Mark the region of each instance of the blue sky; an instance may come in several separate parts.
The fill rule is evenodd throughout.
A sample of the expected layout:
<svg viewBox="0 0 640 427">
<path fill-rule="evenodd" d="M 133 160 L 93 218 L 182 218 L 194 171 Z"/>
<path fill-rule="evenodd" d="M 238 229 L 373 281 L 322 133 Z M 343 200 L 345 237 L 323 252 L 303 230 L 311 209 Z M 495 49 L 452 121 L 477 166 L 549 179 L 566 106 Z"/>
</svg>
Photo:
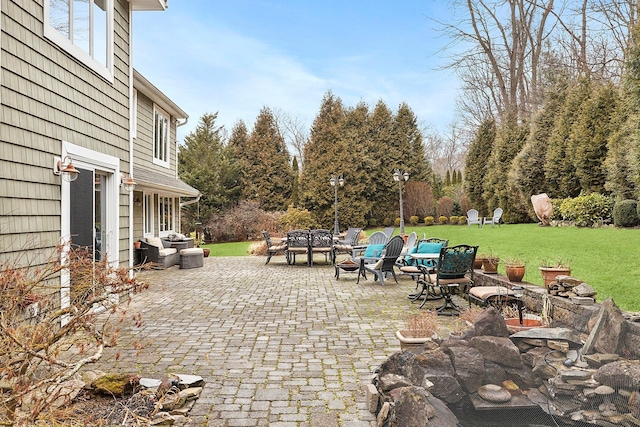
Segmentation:
<svg viewBox="0 0 640 427">
<path fill-rule="evenodd" d="M 218 123 L 229 130 L 241 118 L 251 130 L 261 107 L 267 106 L 303 120 L 309 129 L 319 109 L 323 97 L 329 89 L 349 107 L 363 101 L 372 107 L 381 99 L 394 111 L 400 103 L 406 102 L 421 121 L 443 131 L 453 119 L 456 82 L 450 72 L 436 70 L 447 61 L 437 50 L 445 42 L 434 29 L 436 25 L 430 18 L 440 18 L 448 13 L 440 1 L 406 0 L 389 1 L 333 0 L 317 1 L 296 0 L 171 0 L 166 12 L 133 12 L 134 67 L 190 115 L 188 124 L 179 128 L 178 141 L 192 131 L 203 114 L 218 112 Z"/>
</svg>

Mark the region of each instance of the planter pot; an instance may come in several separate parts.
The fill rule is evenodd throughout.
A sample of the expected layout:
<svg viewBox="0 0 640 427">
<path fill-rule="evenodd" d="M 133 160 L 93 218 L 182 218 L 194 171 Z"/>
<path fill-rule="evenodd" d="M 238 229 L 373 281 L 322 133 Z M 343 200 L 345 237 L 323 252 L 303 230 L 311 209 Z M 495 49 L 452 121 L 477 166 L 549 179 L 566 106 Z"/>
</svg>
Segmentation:
<svg viewBox="0 0 640 427">
<path fill-rule="evenodd" d="M 474 269 L 481 269 L 483 265 L 483 262 L 484 258 L 480 257 L 476 257 L 474 261 Z"/>
<path fill-rule="evenodd" d="M 204 253 L 204 256 L 205 258 L 209 256 L 210 254 L 210 248 L 202 248 Z"/>
<path fill-rule="evenodd" d="M 406 337 L 402 334 L 406 331 L 397 330 L 396 333 L 396 337 L 399 339 L 400 343 L 401 350 L 407 350 L 413 352 L 420 352 L 423 348 L 428 349 L 434 349 L 439 346 L 438 341 L 438 336 L 434 334 L 432 337 L 424 337 L 418 338 Z"/>
<path fill-rule="evenodd" d="M 507 277 L 508 277 L 509 281 L 514 282 L 521 282 L 525 274 L 525 265 L 506 265 L 505 269 Z"/>
<path fill-rule="evenodd" d="M 483 260 L 483 262 L 482 267 L 484 272 L 487 274 L 497 274 L 497 270 L 499 261 L 499 258 L 487 258 Z"/>
<path fill-rule="evenodd" d="M 564 275 L 571 276 L 571 269 L 567 267 L 539 267 L 541 272 L 545 287 L 548 290 L 550 284 L 554 283 L 556 281 L 556 277 L 560 275 Z"/>
<path fill-rule="evenodd" d="M 548 327 L 542 323 L 542 318 L 539 316 L 529 314 L 525 314 L 523 318 L 523 322 L 524 323 L 520 324 L 519 318 L 509 318 L 505 319 L 505 323 L 510 332 L 514 333 L 531 329 L 538 328 L 543 328 Z"/>
<path fill-rule="evenodd" d="M 135 243 L 134 241 L 134 249 L 140 249 L 141 245 L 141 242 L 140 241 L 136 241 Z"/>
</svg>

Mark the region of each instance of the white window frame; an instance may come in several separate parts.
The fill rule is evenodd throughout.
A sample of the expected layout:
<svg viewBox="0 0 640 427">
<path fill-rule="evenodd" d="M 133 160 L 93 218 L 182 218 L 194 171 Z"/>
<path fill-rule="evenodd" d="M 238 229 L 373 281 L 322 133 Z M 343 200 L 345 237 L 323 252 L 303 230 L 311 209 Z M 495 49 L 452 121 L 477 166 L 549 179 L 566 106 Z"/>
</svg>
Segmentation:
<svg viewBox="0 0 640 427">
<path fill-rule="evenodd" d="M 75 44 L 52 26 L 50 24 L 50 3 L 55 0 L 44 0 L 44 36 L 77 59 L 89 68 L 111 83 L 114 84 L 114 5 L 113 0 L 101 0 L 104 4 L 106 15 L 106 35 L 105 33 L 106 64 L 102 64 L 82 48 Z M 93 28 L 92 16 L 94 8 L 95 0 L 87 0 L 89 3 L 89 12 L 90 16 L 89 23 L 91 27 L 90 32 L 91 46 L 94 38 L 92 34 Z M 70 14 L 72 14 L 73 1 L 70 1 Z"/>
<path fill-rule="evenodd" d="M 174 232 L 175 228 L 176 213 L 175 204 L 175 198 L 170 196 L 158 195 L 158 203 L 157 208 L 158 216 L 157 214 L 159 225 L 158 223 L 159 237 L 165 237 Z M 168 211 L 168 220 L 165 221 L 165 213 L 163 207 L 165 204 L 169 207 Z"/>
<path fill-rule="evenodd" d="M 152 120 L 153 121 L 152 140 L 153 163 L 157 165 L 169 168 L 170 156 L 170 136 L 171 128 L 170 115 L 158 106 L 154 104 Z M 157 116 L 159 115 L 164 119 L 165 129 L 158 129 L 158 123 Z M 158 141 L 158 136 L 163 136 L 164 141 Z"/>
<path fill-rule="evenodd" d="M 154 235 L 155 215 L 154 202 L 154 193 L 143 193 L 143 233 L 144 237 L 153 237 Z"/>
</svg>

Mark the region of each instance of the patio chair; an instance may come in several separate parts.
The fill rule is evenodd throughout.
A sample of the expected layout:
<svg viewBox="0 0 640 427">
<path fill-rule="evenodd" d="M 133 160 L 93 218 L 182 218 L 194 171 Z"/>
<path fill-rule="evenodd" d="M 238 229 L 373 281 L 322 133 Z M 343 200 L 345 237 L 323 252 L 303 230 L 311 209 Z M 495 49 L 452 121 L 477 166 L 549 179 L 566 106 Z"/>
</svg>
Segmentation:
<svg viewBox="0 0 640 427">
<path fill-rule="evenodd" d="M 149 237 L 141 241 L 141 250 L 143 250 L 147 262 L 151 262 L 158 268 L 165 269 L 180 263 L 180 254 L 176 248 L 172 248 L 169 241 L 163 240 L 158 237 Z"/>
<path fill-rule="evenodd" d="M 452 297 L 456 290 L 464 287 L 463 293 L 468 294 L 468 290 L 473 286 L 473 281 L 474 269 L 473 265 L 478 246 L 462 245 L 448 247 L 442 247 L 435 272 L 430 273 L 427 267 L 423 266 L 418 267 L 424 270 L 424 279 L 419 279 L 419 283 L 426 282 L 423 286 L 433 286 L 439 290 L 445 302 L 435 310 L 439 313 L 437 314 L 450 315 L 457 315 L 460 309 L 453 301 Z M 422 308 L 427 300 L 425 299 L 419 308 Z"/>
<path fill-rule="evenodd" d="M 402 274 L 410 275 L 416 282 L 416 291 L 421 283 L 423 285 L 419 292 L 408 295 L 409 299 L 413 302 L 424 297 L 428 299 L 438 299 L 442 298 L 441 294 L 437 292 L 434 287 L 426 281 L 425 274 L 429 274 L 434 272 L 437 265 L 438 258 L 420 260 L 411 257 L 412 254 L 438 254 L 438 257 L 442 248 L 448 246 L 448 240 L 435 237 L 432 238 L 422 239 L 416 244 L 415 248 L 409 251 L 407 255 L 401 260 L 402 264 L 399 268 Z M 421 276 L 424 280 L 420 283 L 418 283 Z M 420 265 L 427 268 L 419 268 Z"/>
<path fill-rule="evenodd" d="M 500 208 L 496 208 L 493 213 L 493 217 L 484 217 L 483 225 L 484 224 L 491 224 L 492 229 L 495 223 L 496 224 L 500 226 L 500 222 L 503 212 L 504 211 Z"/>
<path fill-rule="evenodd" d="M 349 228 L 344 239 L 338 240 L 334 245 L 334 263 L 338 253 L 345 253 L 352 254 L 353 248 L 357 246 L 360 234 L 362 230 L 361 228 Z"/>
<path fill-rule="evenodd" d="M 296 263 L 296 255 L 301 254 L 305 254 L 307 257 L 307 265 L 310 265 L 310 230 L 292 230 L 287 233 L 287 261 L 290 265 Z"/>
<path fill-rule="evenodd" d="M 366 262 L 374 262 L 380 258 L 382 251 L 389 239 L 383 232 L 378 231 L 373 233 L 369 237 L 367 245 L 354 246 L 352 252 L 352 259 L 355 260 L 363 257 L 369 260 Z"/>
<path fill-rule="evenodd" d="M 315 230 L 311 230 L 310 235 L 310 255 L 309 253 L 310 264 L 313 265 L 313 255 L 317 253 L 325 254 L 325 262 L 329 262 L 334 263 L 333 246 L 333 235 L 331 231 L 326 229 L 317 229 Z"/>
<path fill-rule="evenodd" d="M 265 239 L 267 247 L 267 258 L 265 264 L 266 266 L 270 260 L 273 255 L 283 254 L 286 255 L 287 250 L 287 246 L 286 242 L 280 242 L 274 245 L 271 240 L 270 235 L 267 231 L 263 231 L 262 233 Z"/>
<path fill-rule="evenodd" d="M 479 217 L 479 212 L 475 209 L 470 209 L 467 213 L 467 219 L 468 227 L 469 227 L 474 224 L 477 224 L 479 228 L 482 227 L 482 221 Z"/>
<path fill-rule="evenodd" d="M 401 255 L 402 256 L 407 254 L 409 250 L 410 250 L 416 246 L 417 240 L 417 236 L 416 232 L 413 232 L 408 236 L 407 241 L 402 250 Z"/>
<path fill-rule="evenodd" d="M 383 232 L 387 237 L 389 240 L 393 234 L 395 230 L 395 227 L 385 227 L 383 231 Z"/>
<path fill-rule="evenodd" d="M 402 250 L 404 243 L 402 236 L 395 236 L 385 245 L 382 257 L 374 264 L 366 264 L 364 257 L 360 261 L 360 269 L 358 275 L 357 283 L 359 283 L 360 275 L 366 279 L 366 272 L 371 272 L 374 276 L 374 280 L 380 280 L 381 285 L 385 284 L 384 280 L 386 275 L 391 274 L 396 282 L 397 284 L 397 277 L 394 268 Z"/>
</svg>

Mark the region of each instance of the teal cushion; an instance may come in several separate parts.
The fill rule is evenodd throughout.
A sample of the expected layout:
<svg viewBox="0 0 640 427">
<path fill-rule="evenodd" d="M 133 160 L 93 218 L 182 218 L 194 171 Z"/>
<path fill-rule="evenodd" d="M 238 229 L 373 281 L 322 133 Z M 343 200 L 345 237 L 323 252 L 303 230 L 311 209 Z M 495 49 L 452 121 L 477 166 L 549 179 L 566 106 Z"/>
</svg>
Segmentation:
<svg viewBox="0 0 640 427">
<path fill-rule="evenodd" d="M 408 249 L 410 250 L 407 251 L 407 255 L 412 254 L 417 252 L 417 248 L 418 247 L 414 246 Z M 409 256 L 405 256 L 405 262 L 407 265 L 411 265 L 413 261 L 413 260 L 414 259 Z"/>
<path fill-rule="evenodd" d="M 417 253 L 430 253 L 439 254 L 444 244 L 440 243 L 422 242 L 417 246 Z M 416 263 L 430 267 L 435 267 L 437 263 L 437 260 L 417 260 Z"/>
<path fill-rule="evenodd" d="M 385 246 L 385 244 L 369 244 L 365 250 L 364 255 L 365 258 L 376 258 L 380 257 L 380 255 Z"/>
<path fill-rule="evenodd" d="M 419 244 L 417 249 L 417 253 L 440 253 L 441 249 L 443 245 L 444 244 L 440 243 L 423 242 Z"/>
</svg>

